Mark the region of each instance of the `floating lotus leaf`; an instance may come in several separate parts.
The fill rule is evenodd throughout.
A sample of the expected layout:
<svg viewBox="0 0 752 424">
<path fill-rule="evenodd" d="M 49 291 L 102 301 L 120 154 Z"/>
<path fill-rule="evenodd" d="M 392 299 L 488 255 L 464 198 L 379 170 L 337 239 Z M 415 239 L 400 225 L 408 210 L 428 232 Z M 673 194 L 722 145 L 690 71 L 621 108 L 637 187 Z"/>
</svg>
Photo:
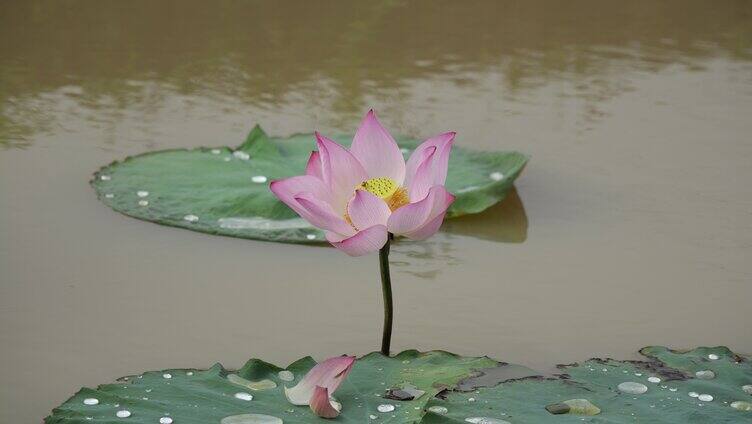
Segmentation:
<svg viewBox="0 0 752 424">
<path fill-rule="evenodd" d="M 311 226 L 273 196 L 268 187 L 271 180 L 302 174 L 311 151 L 315 146 L 313 135 L 295 135 L 288 138 L 270 138 L 258 126 L 250 132 L 245 142 L 236 148 L 227 147 L 168 150 L 146 153 L 113 163 L 99 170 L 92 183 L 101 201 L 123 214 L 152 222 L 214 234 L 254 239 L 298 243 L 324 242 L 323 233 Z M 481 212 L 503 199 L 528 160 L 525 155 L 515 152 L 481 152 L 462 148 L 460 139 L 453 150 L 446 187 L 458 197 L 447 215 L 451 217 Z M 397 139 L 406 156 L 419 144 L 415 140 Z M 334 139 L 343 144 L 349 144 L 351 136 L 341 136 Z"/>
<path fill-rule="evenodd" d="M 504 423 L 565 423 L 586 422 L 615 424 L 638 423 L 662 424 L 711 423 L 752 423 L 752 411 L 742 411 L 731 406 L 734 401 L 752 401 L 752 396 L 744 392 L 743 386 L 752 382 L 752 367 L 746 358 L 736 355 L 725 347 L 700 348 L 687 352 L 675 352 L 663 347 L 647 347 L 640 352 L 648 357 L 648 361 L 617 361 L 609 359 L 592 359 L 580 364 L 560 366 L 564 374 L 552 377 L 537 377 L 508 380 L 492 387 L 486 387 L 467 392 L 451 392 L 443 399 L 433 399 L 427 407 L 446 408 L 447 414 L 427 413 L 422 423 L 466 423 L 468 418 L 486 418 L 485 424 Z M 617 388 L 624 382 L 638 383 L 648 388 L 643 394 L 624 393 Z M 713 379 L 697 378 L 695 372 L 710 370 L 717 376 Z M 597 415 L 588 416 L 596 411 L 580 400 L 585 400 L 601 411 Z M 573 406 L 567 414 L 559 407 L 563 403 Z M 709 355 L 717 355 L 717 359 L 710 359 Z M 557 415 L 547 409 L 556 410 Z"/>
<path fill-rule="evenodd" d="M 305 358 L 286 367 L 295 377 L 292 382 L 280 378 L 281 368 L 259 360 L 251 360 L 234 374 L 217 364 L 206 371 L 181 369 L 150 372 L 121 379 L 117 383 L 100 386 L 96 389 L 82 389 L 46 419 L 45 423 L 123 423 L 116 415 L 118 411 L 129 411 L 128 424 L 158 424 L 161 418 L 169 417 L 174 424 L 219 424 L 222 419 L 231 416 L 249 414 L 280 418 L 285 424 L 328 422 L 315 416 L 308 406 L 292 406 L 284 397 L 283 386 L 294 386 L 315 363 L 311 358 Z M 347 379 L 333 395 L 345 407 L 335 422 L 346 423 L 369 423 L 371 414 L 379 418 L 379 422 L 394 423 L 419 422 L 426 403 L 444 388 L 450 388 L 475 370 L 496 366 L 497 362 L 487 358 L 462 357 L 439 351 L 425 353 L 406 351 L 389 358 L 375 352 L 358 360 Z M 409 401 L 388 400 L 383 397 L 390 388 L 401 387 L 405 382 L 426 393 L 416 399 Z M 277 383 L 275 388 L 253 391 L 247 389 L 247 383 L 228 376 L 235 374 L 246 381 L 272 380 Z M 243 421 L 241 417 L 224 421 L 239 424 L 248 424 L 273 421 Z M 394 411 L 379 412 L 378 405 L 393 405 Z M 97 399 L 97 405 L 86 405 L 85 399 Z M 247 399 L 250 394 L 253 400 L 242 400 L 236 396 Z"/>
<path fill-rule="evenodd" d="M 752 423 L 752 411 L 738 407 L 750 404 L 752 397 L 743 387 L 752 383 L 752 367 L 747 358 L 736 355 L 726 348 L 699 348 L 682 354 L 659 346 L 642 349 L 648 361 L 617 361 L 609 359 L 592 359 L 580 364 L 561 366 L 563 375 L 541 376 L 524 367 L 500 363 L 487 358 L 460 357 L 449 353 L 405 351 L 391 359 L 375 352 L 358 360 L 348 378 L 334 395 L 344 408 L 335 423 L 435 423 L 518 424 L 594 422 L 615 424 L 628 423 Z M 279 376 L 280 368 L 259 360 L 252 360 L 234 374 L 217 364 L 208 370 L 168 370 L 133 376 L 93 389 L 83 389 L 54 411 L 45 423 L 123 423 L 117 411 L 128 411 L 127 423 L 159 423 L 161 418 L 169 417 L 175 424 L 233 423 L 237 424 L 280 423 L 274 417 L 287 424 L 327 422 L 314 416 L 308 407 L 291 406 L 284 397 L 283 386 L 292 386 L 315 364 L 311 358 L 304 358 L 286 368 L 294 374 L 293 382 Z M 426 391 L 413 400 L 391 400 L 384 397 L 389 389 Z M 625 393 L 617 388 L 625 381 L 648 388 L 643 394 Z M 248 381 L 275 381 L 276 387 L 253 391 L 247 390 Z M 695 372 L 713 370 L 715 379 L 697 378 Z M 394 409 L 384 408 L 379 405 L 393 405 Z"/>
</svg>

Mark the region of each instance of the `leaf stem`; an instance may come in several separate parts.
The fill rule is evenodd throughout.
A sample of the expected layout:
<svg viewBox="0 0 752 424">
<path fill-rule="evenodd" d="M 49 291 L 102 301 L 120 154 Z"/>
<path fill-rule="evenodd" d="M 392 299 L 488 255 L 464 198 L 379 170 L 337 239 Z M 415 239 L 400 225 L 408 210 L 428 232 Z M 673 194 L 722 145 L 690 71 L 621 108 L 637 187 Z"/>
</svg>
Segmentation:
<svg viewBox="0 0 752 424">
<path fill-rule="evenodd" d="M 394 238 L 393 234 L 389 233 L 386 243 L 379 251 L 379 259 L 382 287 L 384 306 L 384 322 L 382 340 L 381 353 L 386 356 L 390 356 L 390 347 L 392 330 L 393 314 L 393 304 L 391 282 L 388 256 L 389 256 L 391 240 Z"/>
</svg>

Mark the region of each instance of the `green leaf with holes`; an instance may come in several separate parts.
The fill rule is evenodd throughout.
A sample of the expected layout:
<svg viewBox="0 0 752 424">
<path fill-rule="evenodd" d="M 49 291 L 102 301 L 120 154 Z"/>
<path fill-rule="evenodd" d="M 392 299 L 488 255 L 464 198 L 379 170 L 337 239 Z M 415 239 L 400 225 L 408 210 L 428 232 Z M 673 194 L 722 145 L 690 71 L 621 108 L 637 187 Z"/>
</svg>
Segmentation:
<svg viewBox="0 0 752 424">
<path fill-rule="evenodd" d="M 285 399 L 282 386 L 293 386 L 316 363 L 310 358 L 304 358 L 287 367 L 294 377 L 294 382 L 280 379 L 281 368 L 259 360 L 251 360 L 237 372 L 230 372 L 218 364 L 207 370 L 171 369 L 122 378 L 117 383 L 101 385 L 96 389 L 83 389 L 53 412 L 45 423 L 85 424 L 106 423 L 152 424 L 160 422 L 160 418 L 169 417 L 176 424 L 202 424 L 219 423 L 224 417 L 247 414 L 257 414 L 279 418 L 286 424 L 328 422 L 315 416 L 307 406 L 293 406 Z M 405 351 L 393 357 L 386 357 L 378 353 L 372 353 L 356 361 L 352 371 L 334 395 L 343 406 L 342 412 L 335 422 L 360 424 L 370 422 L 372 414 L 384 423 L 418 422 L 424 414 L 424 405 L 440 391 L 454 387 L 458 381 L 471 375 L 474 370 L 497 366 L 497 362 L 487 358 L 462 357 L 439 351 L 424 353 Z M 411 401 L 397 401 L 383 398 L 387 389 L 403 387 L 406 383 L 426 393 Z M 242 383 L 255 382 L 256 386 L 269 387 L 268 383 L 257 383 L 265 380 L 273 382 L 273 387 L 254 391 Z M 394 411 L 379 412 L 378 405 L 393 405 Z M 250 394 L 253 400 L 245 400 L 235 397 L 239 393 Z M 117 416 L 118 411 L 128 411 L 127 422 Z M 86 399 L 97 399 L 96 405 L 86 405 Z"/>
<path fill-rule="evenodd" d="M 315 146 L 313 135 L 296 135 L 286 138 L 269 137 L 258 126 L 250 132 L 245 142 L 236 148 L 223 147 L 156 151 L 127 158 L 104 167 L 95 173 L 92 184 L 100 200 L 118 212 L 147 221 L 208 233 L 254 239 L 298 243 L 315 243 L 324 241 L 323 233 L 311 226 L 273 196 L 268 187 L 271 180 L 302 174 L 311 151 Z M 452 151 L 446 187 L 458 197 L 447 215 L 453 217 L 481 212 L 503 199 L 527 162 L 527 156 L 516 152 L 481 152 L 463 148 L 459 139 Z M 397 139 L 406 155 L 420 143 L 414 140 Z M 341 136 L 334 139 L 347 146 L 351 136 Z"/>
</svg>

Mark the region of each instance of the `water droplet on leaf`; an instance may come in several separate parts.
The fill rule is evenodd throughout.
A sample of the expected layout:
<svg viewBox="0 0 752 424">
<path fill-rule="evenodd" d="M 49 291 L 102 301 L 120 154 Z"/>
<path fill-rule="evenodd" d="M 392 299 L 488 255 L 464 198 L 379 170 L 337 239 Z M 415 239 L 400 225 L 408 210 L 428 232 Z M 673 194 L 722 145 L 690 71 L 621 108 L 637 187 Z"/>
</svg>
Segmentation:
<svg viewBox="0 0 752 424">
<path fill-rule="evenodd" d="M 282 419 L 273 416 L 260 414 L 242 414 L 240 415 L 236 415 L 225 417 L 221 419 L 220 424 L 283 424 Z"/>
<path fill-rule="evenodd" d="M 618 385 L 617 388 L 621 392 L 629 394 L 642 394 L 647 392 L 648 388 L 643 384 L 635 382 L 623 382 Z"/>
<path fill-rule="evenodd" d="M 234 397 L 241 400 L 247 401 L 251 401 L 253 398 L 254 397 L 250 394 L 245 392 L 237 392 L 239 393 L 235 393 Z"/>
<path fill-rule="evenodd" d="M 504 175 L 500 172 L 492 172 L 489 176 L 489 178 L 495 181 L 501 181 L 504 177 Z"/>
<path fill-rule="evenodd" d="M 708 394 L 701 394 L 697 397 L 699 401 L 708 402 L 713 401 L 713 396 Z"/>
<path fill-rule="evenodd" d="M 702 371 L 697 371 L 695 374 L 698 379 L 710 380 L 711 379 L 715 378 L 715 374 L 713 371 L 709 370 L 700 370 Z"/>
<path fill-rule="evenodd" d="M 287 370 L 283 370 L 278 373 L 278 377 L 280 380 L 289 382 L 294 380 L 294 375 L 291 371 Z"/>
<path fill-rule="evenodd" d="M 430 407 L 429 406 L 428 411 L 429 411 L 436 414 L 443 415 L 448 413 L 448 409 L 447 408 L 442 406 L 435 405 Z"/>
<path fill-rule="evenodd" d="M 493 418 L 485 417 L 470 417 L 465 419 L 466 422 L 473 424 L 511 424 L 507 421 Z"/>
<path fill-rule="evenodd" d="M 382 413 L 391 412 L 395 410 L 395 406 L 390 404 L 382 404 L 377 406 L 377 410 Z"/>
<path fill-rule="evenodd" d="M 257 391 L 271 389 L 278 387 L 274 381 L 266 379 L 258 381 L 251 381 L 241 377 L 236 374 L 230 374 L 226 377 L 231 383 L 239 385 L 247 388 L 251 390 Z"/>
<path fill-rule="evenodd" d="M 742 411 L 752 411 L 752 403 L 744 401 L 734 401 L 729 405 L 733 408 Z"/>
</svg>

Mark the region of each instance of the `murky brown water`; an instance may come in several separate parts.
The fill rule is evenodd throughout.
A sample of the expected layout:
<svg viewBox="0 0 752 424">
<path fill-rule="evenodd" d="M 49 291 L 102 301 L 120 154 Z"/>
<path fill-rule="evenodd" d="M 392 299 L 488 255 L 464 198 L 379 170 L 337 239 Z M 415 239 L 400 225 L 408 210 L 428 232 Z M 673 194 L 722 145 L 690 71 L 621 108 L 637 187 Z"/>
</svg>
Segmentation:
<svg viewBox="0 0 752 424">
<path fill-rule="evenodd" d="M 752 352 L 750 321 L 752 232 L 752 3 L 744 1 L 597 2 L 485 2 L 469 7 L 463 2 L 271 3 L 118 2 L 3 1 L 0 5 L 0 370 L 0 422 L 36 422 L 83 385 L 93 385 L 126 374 L 167 367 L 238 366 L 254 355 L 283 365 L 308 353 L 320 357 L 347 352 L 361 354 L 378 348 L 382 312 L 376 257 L 353 259 L 333 250 L 208 236 L 129 219 L 99 204 L 87 182 L 93 170 L 114 160 L 152 149 L 237 144 L 256 121 L 273 134 L 352 131 L 370 105 L 393 131 L 418 137 L 452 129 L 459 132 L 459 144 L 482 149 L 516 149 L 533 155 L 513 197 L 484 214 L 448 222 L 443 233 L 425 243 L 400 244 L 393 255 L 396 304 L 395 348 L 444 349 L 468 355 L 482 354 L 538 368 L 603 355 L 629 359 L 641 345 L 662 344 L 678 347 L 725 344 L 741 352 Z"/>
</svg>

